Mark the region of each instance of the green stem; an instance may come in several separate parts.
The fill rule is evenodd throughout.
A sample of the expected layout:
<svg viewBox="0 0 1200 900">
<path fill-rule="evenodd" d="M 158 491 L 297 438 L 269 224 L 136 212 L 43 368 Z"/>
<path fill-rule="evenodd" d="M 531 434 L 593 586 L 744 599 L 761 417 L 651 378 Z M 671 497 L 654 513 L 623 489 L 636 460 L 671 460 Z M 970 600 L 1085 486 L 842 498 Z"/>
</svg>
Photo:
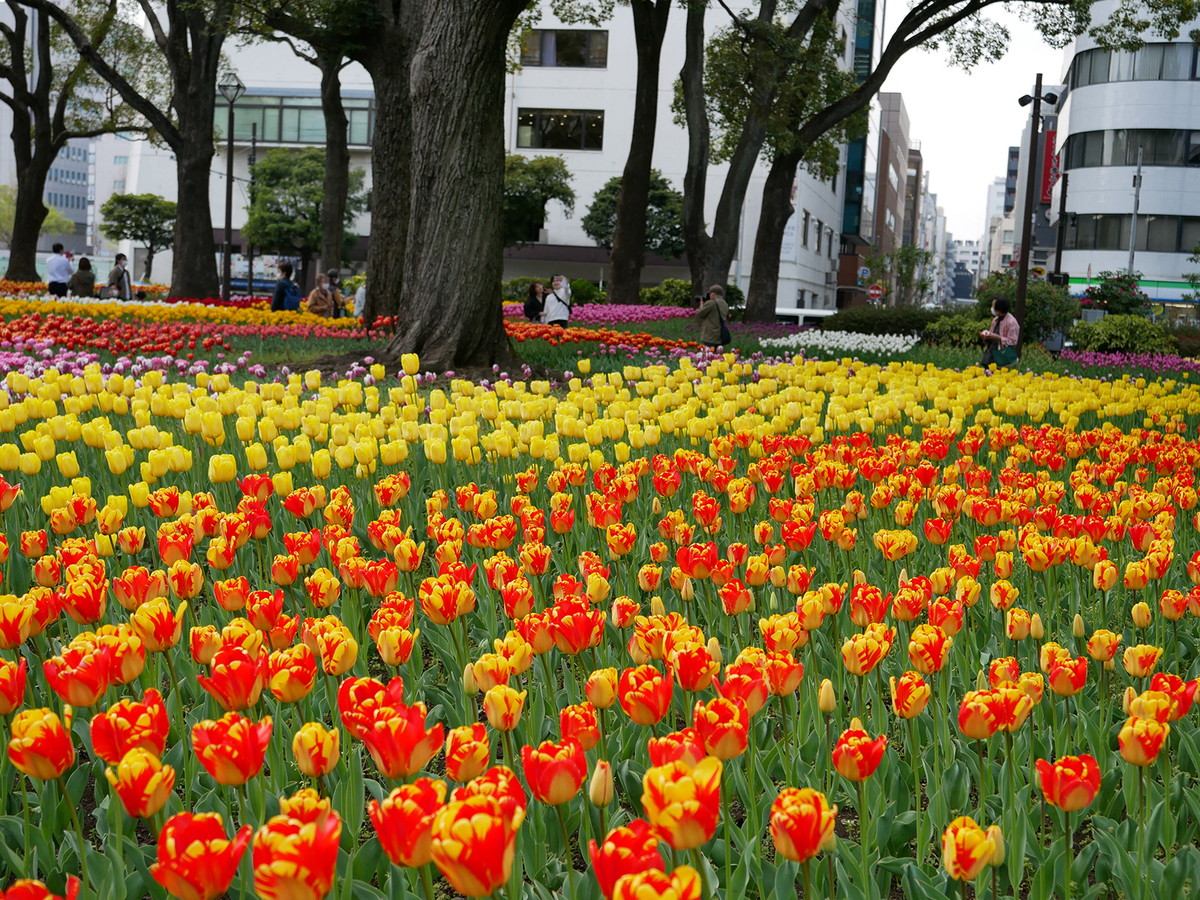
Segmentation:
<svg viewBox="0 0 1200 900">
<path fill-rule="evenodd" d="M 564 849 L 566 861 L 566 875 L 571 900 L 576 900 L 576 892 L 574 878 L 575 873 L 574 864 L 571 853 L 570 843 L 565 814 L 563 810 L 563 803 L 555 806 L 564 843 Z"/>
<path fill-rule="evenodd" d="M 431 871 L 432 863 L 419 867 L 420 878 L 425 898 L 425 900 L 434 900 L 434 885 Z"/>
<path fill-rule="evenodd" d="M 1072 890 L 1073 846 L 1069 812 L 1064 811 L 1064 842 L 1066 866 L 1064 889 L 1064 894 L 1065 900 L 1071 900 Z"/>
<path fill-rule="evenodd" d="M 694 867 L 699 874 L 701 882 L 701 898 L 710 898 L 710 890 L 707 877 L 707 869 L 698 847 L 690 850 L 690 856 Z"/>
<path fill-rule="evenodd" d="M 858 781 L 859 808 L 858 812 L 863 880 L 863 893 L 867 900 L 871 900 L 873 893 L 870 888 L 871 882 L 869 864 L 868 833 L 866 791 L 866 781 Z"/>
<path fill-rule="evenodd" d="M 806 859 L 801 863 L 801 867 L 803 888 L 803 896 L 804 900 L 811 900 L 812 897 L 810 879 L 810 859 Z"/>
<path fill-rule="evenodd" d="M 733 822 L 730 807 L 729 789 L 726 777 L 722 778 L 720 784 L 720 796 L 726 843 L 725 870 L 725 889 L 727 893 L 731 890 L 732 878 L 732 860 L 734 843 L 733 838 Z"/>
<path fill-rule="evenodd" d="M 923 789 L 921 773 L 921 762 L 916 750 L 915 721 L 910 717 L 907 721 L 908 739 L 908 753 L 912 768 L 914 781 L 916 840 L 915 855 L 919 867 L 923 863 L 925 854 L 925 841 L 923 832 L 922 805 L 922 799 Z"/>
<path fill-rule="evenodd" d="M 91 844 L 85 845 L 83 833 L 80 821 L 67 789 L 65 780 L 59 776 L 57 783 L 63 799 L 68 807 L 73 828 L 77 839 L 82 881 L 84 886 L 85 896 L 91 893 L 91 884 L 88 874 L 86 854 L 86 848 Z"/>
</svg>

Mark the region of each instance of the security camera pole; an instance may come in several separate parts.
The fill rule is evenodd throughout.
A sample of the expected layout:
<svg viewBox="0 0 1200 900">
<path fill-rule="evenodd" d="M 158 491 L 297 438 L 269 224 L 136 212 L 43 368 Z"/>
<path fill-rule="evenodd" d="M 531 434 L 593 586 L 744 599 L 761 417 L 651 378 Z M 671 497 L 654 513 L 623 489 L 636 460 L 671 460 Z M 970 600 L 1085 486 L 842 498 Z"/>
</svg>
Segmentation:
<svg viewBox="0 0 1200 900">
<path fill-rule="evenodd" d="M 1034 95 L 1024 95 L 1018 101 L 1021 106 L 1032 104 L 1029 152 L 1026 175 L 1026 187 L 1024 201 L 1021 252 L 1018 267 L 1018 279 L 1013 314 L 1022 325 L 1018 345 L 1018 355 L 1023 342 L 1027 292 L 1033 232 L 1033 200 L 1040 168 L 1039 145 L 1038 141 L 1041 121 L 1040 108 L 1042 101 L 1053 104 L 1058 100 L 1057 94 L 1049 93 L 1042 96 L 1042 73 L 1036 75 Z"/>
</svg>

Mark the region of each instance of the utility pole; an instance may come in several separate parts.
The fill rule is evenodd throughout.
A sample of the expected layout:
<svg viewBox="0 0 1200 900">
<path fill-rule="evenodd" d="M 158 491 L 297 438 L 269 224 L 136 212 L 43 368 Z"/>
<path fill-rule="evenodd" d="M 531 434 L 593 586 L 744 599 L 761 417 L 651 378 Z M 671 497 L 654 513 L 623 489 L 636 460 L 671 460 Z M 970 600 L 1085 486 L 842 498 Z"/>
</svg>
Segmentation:
<svg viewBox="0 0 1200 900">
<path fill-rule="evenodd" d="M 253 207 L 255 198 L 255 182 L 254 167 L 256 163 L 257 123 L 251 122 L 251 143 L 248 161 L 250 182 L 249 193 L 250 206 Z M 246 241 L 247 277 L 247 296 L 253 297 L 254 293 L 253 281 L 254 277 L 254 246 Z"/>
<path fill-rule="evenodd" d="M 1060 187 L 1059 208 L 1058 210 L 1054 274 L 1059 275 L 1062 271 L 1062 257 L 1065 241 L 1066 219 L 1066 202 L 1069 173 L 1063 171 L 1059 179 Z"/>
<path fill-rule="evenodd" d="M 1018 101 L 1022 105 L 1032 104 L 1030 133 L 1023 212 L 1022 239 L 1018 271 L 1018 278 L 1013 313 L 1017 320 L 1023 325 L 1025 321 L 1026 303 L 1033 232 L 1033 203 L 1038 169 L 1040 118 L 1040 108 L 1042 100 L 1042 73 L 1036 75 L 1034 96 L 1025 95 Z"/>
<path fill-rule="evenodd" d="M 1138 218 L 1140 203 L 1140 194 L 1142 183 L 1142 171 L 1144 147 L 1139 144 L 1136 172 L 1133 179 L 1134 197 L 1133 215 L 1131 224 L 1128 269 L 1128 273 L 1132 276 L 1134 272 L 1134 265 L 1138 231 Z"/>
</svg>

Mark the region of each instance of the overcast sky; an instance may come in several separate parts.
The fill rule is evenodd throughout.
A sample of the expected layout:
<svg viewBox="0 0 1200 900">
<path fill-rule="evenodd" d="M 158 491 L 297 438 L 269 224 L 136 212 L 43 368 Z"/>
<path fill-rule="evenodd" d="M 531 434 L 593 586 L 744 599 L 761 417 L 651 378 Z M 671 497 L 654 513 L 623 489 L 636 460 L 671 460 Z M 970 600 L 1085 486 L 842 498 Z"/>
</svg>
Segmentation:
<svg viewBox="0 0 1200 900">
<path fill-rule="evenodd" d="M 993 16 L 1009 27 L 1012 37 L 1009 53 L 999 62 L 979 64 L 969 73 L 950 66 L 941 52 L 913 51 L 900 60 L 884 86 L 885 91 L 902 93 L 910 120 L 910 139 L 920 145 L 931 188 L 947 215 L 947 229 L 958 239 L 978 239 L 983 233 L 987 186 L 1004 173 L 1007 147 L 1019 144 L 1030 110 L 1018 105 L 1017 98 L 1032 91 L 1035 75 L 1040 71 L 1046 84 L 1055 84 L 1061 76 L 1065 51 L 1048 47 L 1032 26 L 1000 11 Z M 895 10 L 889 10 L 887 28 L 898 22 L 905 4 L 893 3 Z"/>
</svg>

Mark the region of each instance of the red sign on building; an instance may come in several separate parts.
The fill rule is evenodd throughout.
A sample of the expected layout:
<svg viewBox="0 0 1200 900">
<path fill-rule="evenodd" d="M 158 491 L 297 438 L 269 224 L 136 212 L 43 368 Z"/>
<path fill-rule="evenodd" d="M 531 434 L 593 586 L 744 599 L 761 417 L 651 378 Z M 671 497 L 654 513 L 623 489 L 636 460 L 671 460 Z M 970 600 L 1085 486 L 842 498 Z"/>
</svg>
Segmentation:
<svg viewBox="0 0 1200 900">
<path fill-rule="evenodd" d="M 1059 156 L 1056 151 L 1056 131 L 1044 131 L 1041 190 L 1041 203 L 1048 203 L 1052 202 L 1052 191 L 1059 178 L 1060 172 Z"/>
</svg>

